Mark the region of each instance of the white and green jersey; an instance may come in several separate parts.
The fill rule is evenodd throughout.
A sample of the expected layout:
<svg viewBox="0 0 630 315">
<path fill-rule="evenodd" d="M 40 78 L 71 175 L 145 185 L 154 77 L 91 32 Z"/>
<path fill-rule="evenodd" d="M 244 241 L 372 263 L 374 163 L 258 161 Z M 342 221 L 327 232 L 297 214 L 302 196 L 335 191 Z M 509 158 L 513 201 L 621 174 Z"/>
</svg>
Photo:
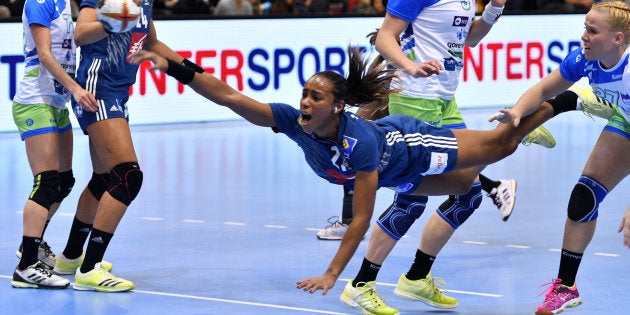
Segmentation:
<svg viewBox="0 0 630 315">
<path fill-rule="evenodd" d="M 62 109 L 70 99 L 70 94 L 66 88 L 58 82 L 40 62 L 34 39 L 30 30 L 30 25 L 37 24 L 49 28 L 51 35 L 51 50 L 54 57 L 70 76 L 74 77 L 76 65 L 76 47 L 73 40 L 74 28 L 70 6 L 68 0 L 26 0 L 22 15 L 24 52 L 25 60 L 25 71 L 13 101 L 23 104 L 46 104 Z"/>
<path fill-rule="evenodd" d="M 475 0 L 389 0 L 387 6 L 387 13 L 410 23 L 400 36 L 401 47 L 405 56 L 419 64 L 428 60 L 439 60 L 443 62 L 445 72 L 425 78 L 414 78 L 406 73 L 400 72 L 401 81 L 392 83 L 393 87 L 403 87 L 401 94 L 413 97 L 452 99 L 456 91 L 460 78 L 460 74 L 463 67 L 465 41 L 471 26 L 475 18 L 476 4 Z"/>
</svg>

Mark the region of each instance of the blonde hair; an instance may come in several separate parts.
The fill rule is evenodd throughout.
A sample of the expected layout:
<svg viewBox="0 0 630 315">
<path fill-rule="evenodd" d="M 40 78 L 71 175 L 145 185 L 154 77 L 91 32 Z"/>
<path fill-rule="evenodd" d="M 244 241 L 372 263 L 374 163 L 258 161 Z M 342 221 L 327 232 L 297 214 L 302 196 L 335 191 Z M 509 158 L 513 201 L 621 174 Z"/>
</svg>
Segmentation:
<svg viewBox="0 0 630 315">
<path fill-rule="evenodd" d="M 603 13 L 607 13 L 609 17 L 608 22 L 613 32 L 622 32 L 624 36 L 626 46 L 630 44 L 630 6 L 626 1 L 616 1 L 606 1 L 594 3 L 591 10 L 595 10 Z"/>
</svg>

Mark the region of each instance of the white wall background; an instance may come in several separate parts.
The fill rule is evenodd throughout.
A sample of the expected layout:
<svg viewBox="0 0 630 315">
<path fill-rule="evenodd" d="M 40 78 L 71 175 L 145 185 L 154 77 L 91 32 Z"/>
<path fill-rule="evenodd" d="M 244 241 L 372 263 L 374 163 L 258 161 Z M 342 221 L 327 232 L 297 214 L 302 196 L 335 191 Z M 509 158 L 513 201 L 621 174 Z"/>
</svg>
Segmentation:
<svg viewBox="0 0 630 315">
<path fill-rule="evenodd" d="M 381 25 L 382 18 L 322 18 L 318 19 L 257 19 L 233 20 L 155 21 L 158 38 L 177 51 L 192 53 L 189 59 L 197 62 L 209 71 L 244 93 L 261 101 L 298 104 L 303 80 L 330 65 L 345 65 L 345 49 L 349 43 L 368 47 L 366 35 Z M 539 16 L 503 16 L 480 45 L 470 50 L 466 57 L 463 81 L 456 96 L 461 108 L 503 106 L 511 104 L 530 86 L 556 67 L 569 50 L 579 46 L 583 23 L 583 15 L 543 15 Z M 181 86 L 173 78 L 166 78 L 141 68 L 129 103 L 131 124 L 149 124 L 239 119 L 235 114 L 200 97 L 189 88 Z M 0 23 L 0 34 L 4 34 L 0 46 L 0 111 L 0 131 L 16 130 L 11 115 L 10 87 L 18 84 L 23 72 L 23 62 L 11 67 L 8 61 L 22 54 L 22 29 L 20 23 Z"/>
</svg>

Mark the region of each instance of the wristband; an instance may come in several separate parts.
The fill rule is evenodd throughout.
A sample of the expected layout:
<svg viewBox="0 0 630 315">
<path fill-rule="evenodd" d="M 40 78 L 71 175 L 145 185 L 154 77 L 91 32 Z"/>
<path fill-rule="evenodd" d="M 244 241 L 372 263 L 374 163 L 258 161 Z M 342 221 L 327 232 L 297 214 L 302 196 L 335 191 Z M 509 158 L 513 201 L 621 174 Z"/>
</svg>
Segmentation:
<svg viewBox="0 0 630 315">
<path fill-rule="evenodd" d="M 490 4 L 486 5 L 482 14 L 481 17 L 486 24 L 492 25 L 496 23 L 501 16 L 503 11 L 504 7 L 495 7 Z"/>
<path fill-rule="evenodd" d="M 198 65 L 187 59 L 184 59 L 181 63 L 182 65 L 192 69 L 196 72 L 199 73 L 203 73 L 205 72 L 203 68 L 202 68 Z"/>
<path fill-rule="evenodd" d="M 186 67 L 172 60 L 167 59 L 168 63 L 168 68 L 166 74 L 174 78 L 178 81 L 184 84 L 188 84 L 194 79 L 195 73 L 193 69 Z"/>
</svg>

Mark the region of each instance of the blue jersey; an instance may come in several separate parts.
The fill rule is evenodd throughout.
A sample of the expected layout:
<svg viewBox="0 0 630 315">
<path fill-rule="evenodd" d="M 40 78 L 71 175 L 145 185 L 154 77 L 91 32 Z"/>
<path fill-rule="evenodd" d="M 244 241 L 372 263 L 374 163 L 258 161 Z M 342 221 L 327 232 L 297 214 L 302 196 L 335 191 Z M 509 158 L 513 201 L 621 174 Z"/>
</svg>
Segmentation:
<svg viewBox="0 0 630 315">
<path fill-rule="evenodd" d="M 305 133 L 297 121 L 301 113 L 290 105 L 276 103 L 271 105 L 277 129 L 297 143 L 304 152 L 306 161 L 317 175 L 332 183 L 353 188 L 357 171 L 378 171 L 379 177 L 378 187 L 390 187 L 400 193 L 411 193 L 419 184 L 423 176 L 448 172 L 452 170 L 455 165 L 457 157 L 457 143 L 450 129 L 434 127 L 414 118 L 403 115 L 392 115 L 374 122 L 365 120 L 349 112 L 344 112 L 340 117 L 338 136 L 338 141 L 318 138 L 314 135 Z"/>
<path fill-rule="evenodd" d="M 620 114 L 624 117 L 626 121 L 630 122 L 630 48 L 628 48 L 621 57 L 618 63 L 609 69 L 603 69 L 598 61 L 586 59 L 582 49 L 577 49 L 570 52 L 561 63 L 559 70 L 562 76 L 568 81 L 575 82 L 586 76 L 590 85 L 596 95 L 618 105 Z"/>
<path fill-rule="evenodd" d="M 153 0 L 143 0 L 140 6 L 142 11 L 135 28 L 129 32 L 121 33 L 113 33 L 99 41 L 81 46 L 80 51 L 81 58 L 77 73 L 77 82 L 87 90 L 95 95 L 96 99 L 117 99 L 128 97 L 130 86 L 135 83 L 138 66 L 127 62 L 126 58 L 130 54 L 143 49 L 146 43 L 149 32 L 152 13 Z M 81 7 L 89 7 L 96 8 L 98 0 L 82 0 Z"/>
</svg>

